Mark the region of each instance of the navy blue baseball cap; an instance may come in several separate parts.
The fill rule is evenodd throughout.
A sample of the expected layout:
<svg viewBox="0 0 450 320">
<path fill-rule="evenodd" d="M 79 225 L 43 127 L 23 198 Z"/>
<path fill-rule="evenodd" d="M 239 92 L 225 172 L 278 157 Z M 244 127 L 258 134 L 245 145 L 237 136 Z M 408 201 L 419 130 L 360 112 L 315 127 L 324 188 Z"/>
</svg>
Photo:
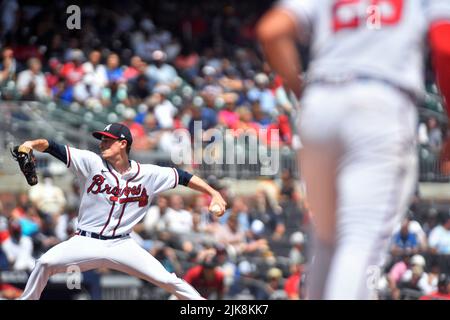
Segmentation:
<svg viewBox="0 0 450 320">
<path fill-rule="evenodd" d="M 131 145 L 133 141 L 131 133 L 128 127 L 120 123 L 113 123 L 106 126 L 103 131 L 96 131 L 91 134 L 97 139 L 101 140 L 102 137 L 106 137 L 119 140 L 126 140 L 128 143 L 128 145 Z"/>
</svg>

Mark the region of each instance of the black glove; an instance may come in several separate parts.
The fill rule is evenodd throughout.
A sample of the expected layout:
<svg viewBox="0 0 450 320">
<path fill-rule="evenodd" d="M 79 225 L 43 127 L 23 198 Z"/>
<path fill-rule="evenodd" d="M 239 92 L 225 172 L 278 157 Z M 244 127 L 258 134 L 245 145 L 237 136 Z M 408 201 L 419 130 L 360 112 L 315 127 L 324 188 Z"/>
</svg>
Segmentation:
<svg viewBox="0 0 450 320">
<path fill-rule="evenodd" d="M 36 161 L 35 157 L 33 153 L 33 149 L 25 146 L 16 146 L 10 151 L 15 161 L 18 161 L 20 169 L 24 175 L 29 185 L 35 185 L 39 182 L 36 173 Z"/>
</svg>

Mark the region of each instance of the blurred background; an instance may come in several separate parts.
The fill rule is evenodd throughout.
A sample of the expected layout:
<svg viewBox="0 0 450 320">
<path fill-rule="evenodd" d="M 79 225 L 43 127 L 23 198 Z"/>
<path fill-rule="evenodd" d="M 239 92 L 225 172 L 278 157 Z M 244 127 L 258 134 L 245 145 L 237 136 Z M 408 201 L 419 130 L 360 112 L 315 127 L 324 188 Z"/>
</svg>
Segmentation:
<svg viewBox="0 0 450 320">
<path fill-rule="evenodd" d="M 254 24 L 273 1 L 174 1 L 77 1 L 81 14 L 81 30 L 70 30 L 66 27 L 68 1 L 48 1 L 2 0 L 0 7 L 0 300 L 17 297 L 23 288 L 36 259 L 50 248 L 71 236 L 75 230 L 80 191 L 73 175 L 57 160 L 45 154 L 37 154 L 40 184 L 30 188 L 9 154 L 9 147 L 27 140 L 43 137 L 83 149 L 98 150 L 98 142 L 89 134 L 112 122 L 123 122 L 130 127 L 134 140 L 131 157 L 140 162 L 174 167 L 170 154 L 177 139 L 173 132 L 179 128 L 194 135 L 194 121 L 202 121 L 201 129 L 229 130 L 232 134 L 226 142 L 234 145 L 237 153 L 249 155 L 277 146 L 280 156 L 280 169 L 272 176 L 261 176 L 259 164 L 185 164 L 179 167 L 199 175 L 222 193 L 230 206 L 225 215 L 218 220 L 208 213 L 209 198 L 181 187 L 155 198 L 144 220 L 135 227 L 133 237 L 168 269 L 192 284 L 203 295 L 211 299 L 303 299 L 310 214 L 296 160 L 296 152 L 301 145 L 293 125 L 296 114 L 295 100 L 264 61 L 255 38 Z M 426 79 L 427 96 L 419 109 L 420 119 L 417 125 L 418 154 L 420 161 L 419 178 L 413 203 L 393 236 L 387 263 L 374 279 L 381 299 L 416 299 L 448 296 L 450 265 L 450 163 L 442 163 L 438 157 L 447 133 L 447 118 L 427 60 Z M 168 293 L 146 282 L 112 270 L 101 269 L 82 273 L 81 290 L 67 290 L 67 274 L 53 275 L 41 299 L 170 299 Z M 255 147 L 248 144 L 249 138 L 239 139 L 242 129 L 250 128 L 257 133 L 262 129 L 278 129 L 279 136 L 266 135 Z M 299 46 L 305 68 L 308 64 L 308 46 Z"/>
</svg>

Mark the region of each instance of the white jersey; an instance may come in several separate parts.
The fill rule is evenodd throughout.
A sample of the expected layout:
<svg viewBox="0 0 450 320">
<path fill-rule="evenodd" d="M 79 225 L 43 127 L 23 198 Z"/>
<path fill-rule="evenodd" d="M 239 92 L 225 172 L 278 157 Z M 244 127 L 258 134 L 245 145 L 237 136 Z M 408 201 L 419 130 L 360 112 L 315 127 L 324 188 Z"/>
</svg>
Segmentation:
<svg viewBox="0 0 450 320">
<path fill-rule="evenodd" d="M 357 76 L 363 76 L 383 79 L 419 95 L 423 93 L 424 58 L 427 32 L 430 24 L 443 18 L 450 19 L 450 0 L 281 0 L 277 6 L 292 15 L 301 30 L 301 37 L 305 40 L 309 40 L 311 47 L 311 61 L 308 73 L 308 80 L 325 79 L 335 80 Z"/>
<path fill-rule="evenodd" d="M 141 164 L 131 160 L 131 169 L 126 173 L 122 175 L 98 155 L 92 152 L 66 146 L 67 158 L 67 166 L 76 174 L 80 181 L 81 199 L 78 220 L 78 228 L 85 231 L 97 233 L 104 236 L 115 236 L 130 233 L 132 229 L 144 216 L 152 199 L 156 194 L 178 186 L 178 173 L 174 168 L 164 167 L 148 164 Z"/>
</svg>

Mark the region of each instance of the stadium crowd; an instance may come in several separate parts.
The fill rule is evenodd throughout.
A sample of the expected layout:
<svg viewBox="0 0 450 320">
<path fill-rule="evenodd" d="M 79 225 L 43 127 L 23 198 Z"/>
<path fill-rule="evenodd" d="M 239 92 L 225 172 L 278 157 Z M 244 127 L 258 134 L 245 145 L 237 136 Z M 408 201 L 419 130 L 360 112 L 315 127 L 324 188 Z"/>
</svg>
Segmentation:
<svg viewBox="0 0 450 320">
<path fill-rule="evenodd" d="M 17 0 L 2 1 L 0 82 L 2 100 L 23 100 L 58 101 L 58 108 L 71 108 L 75 105 L 94 112 L 110 111 L 117 114 L 131 129 L 134 139 L 133 150 L 170 150 L 173 130 L 183 128 L 194 134 L 194 121 L 201 120 L 201 129 L 226 128 L 240 135 L 240 129 L 278 129 L 280 145 L 296 147 L 291 123 L 295 113 L 294 103 L 281 81 L 263 62 L 255 42 L 253 26 L 259 15 L 271 1 L 247 2 L 231 1 L 228 5 L 214 1 L 199 1 L 194 7 L 185 2 L 168 1 L 123 3 L 114 0 L 106 7 L 88 3 L 82 4 L 81 30 L 66 29 L 66 1 L 53 1 L 54 6 L 26 5 L 19 6 Z M 214 299 L 304 299 L 304 282 L 309 214 L 308 207 L 291 174 L 285 171 L 275 189 L 261 189 L 248 196 L 230 194 L 228 187 L 212 176 L 207 180 L 223 193 L 230 207 L 222 218 L 216 219 L 207 212 L 208 199 L 203 196 L 160 195 L 154 202 L 143 221 L 136 226 L 132 236 L 169 270 L 184 278 L 206 297 Z M 422 209 L 414 204 L 406 218 L 393 236 L 389 258 L 376 280 L 380 297 L 384 299 L 450 298 L 450 215 L 446 210 Z M 71 192 L 64 192 L 54 184 L 50 175 L 46 173 L 41 183 L 12 199 L 3 199 L 0 208 L 0 270 L 30 271 L 36 259 L 54 245 L 65 240 L 75 232 L 79 196 L 76 181 Z M 435 119 L 431 117 L 418 127 L 418 142 L 436 156 L 442 145 L 443 133 Z M 101 299 L 98 287 L 99 275 L 114 272 L 108 269 L 91 272 L 92 284 L 89 293 L 92 299 Z M 20 289 L 0 281 L 0 298 L 14 298 L 20 294 Z M 168 298 L 166 293 L 150 286 L 147 297 L 159 299 Z"/>
</svg>

